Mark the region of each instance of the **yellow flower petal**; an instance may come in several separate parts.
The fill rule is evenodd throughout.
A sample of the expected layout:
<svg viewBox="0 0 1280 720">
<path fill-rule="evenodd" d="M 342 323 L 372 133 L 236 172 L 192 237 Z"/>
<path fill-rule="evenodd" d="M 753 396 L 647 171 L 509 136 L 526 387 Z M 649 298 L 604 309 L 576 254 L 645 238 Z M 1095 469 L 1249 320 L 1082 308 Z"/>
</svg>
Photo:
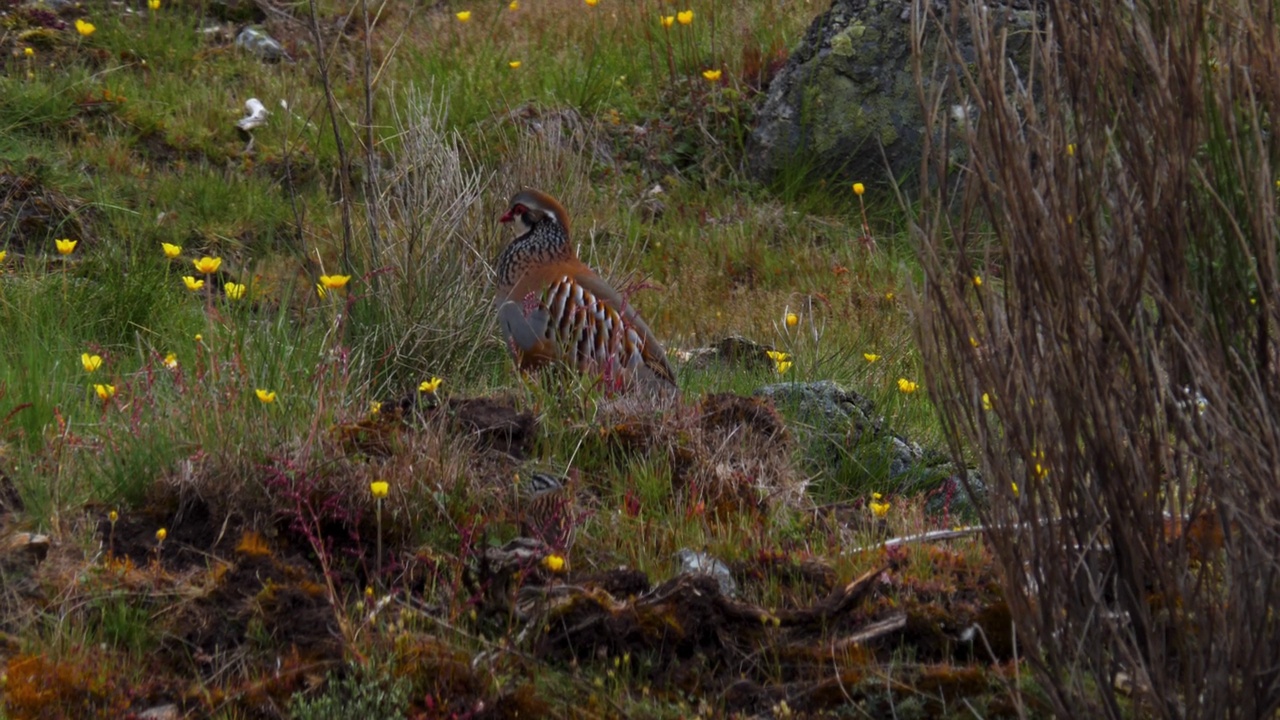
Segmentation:
<svg viewBox="0 0 1280 720">
<path fill-rule="evenodd" d="M 234 300 L 238 300 L 244 297 L 247 289 L 245 284 L 231 283 L 226 283 L 224 286 L 224 290 L 228 298 Z"/>
<path fill-rule="evenodd" d="M 516 69 L 521 68 L 522 62 L 517 60 L 515 61 L 509 61 L 508 65 L 510 69 Z"/>
<path fill-rule="evenodd" d="M 162 542 L 167 538 L 167 530 L 162 527 L 157 530 L 155 534 L 157 541 Z"/>
<path fill-rule="evenodd" d="M 322 286 L 326 289 L 338 289 L 344 287 L 349 281 L 351 276 L 345 275 L 322 275 L 319 279 Z"/>
<path fill-rule="evenodd" d="M 192 261 L 197 272 L 207 275 L 216 272 L 219 268 L 222 261 L 220 258 L 205 256 L 197 260 Z"/>
<path fill-rule="evenodd" d="M 915 392 L 918 388 L 918 384 L 903 378 L 899 378 L 897 382 L 900 392 L 904 394 L 910 394 Z"/>
<path fill-rule="evenodd" d="M 163 361 L 165 367 L 172 369 L 176 369 L 178 365 L 178 361 L 177 357 L 175 353 L 168 353 L 165 357 Z"/>
<path fill-rule="evenodd" d="M 718 81 L 722 75 L 722 71 L 718 69 L 714 70 L 705 70 L 702 74 L 705 79 L 711 82 Z"/>
<path fill-rule="evenodd" d="M 462 11 L 456 13 L 455 16 L 457 20 L 464 23 L 469 21 L 472 15 L 471 11 Z"/>
<path fill-rule="evenodd" d="M 277 395 L 276 391 L 268 391 L 260 388 L 255 390 L 255 394 L 260 401 L 265 404 L 270 404 L 275 402 Z"/>
<path fill-rule="evenodd" d="M 554 573 L 559 573 L 564 569 L 566 562 L 562 556 L 554 554 L 552 554 L 543 558 L 542 563 L 547 569 Z"/>
<path fill-rule="evenodd" d="M 799 321 L 798 315 L 794 313 L 787 313 L 785 319 L 785 323 L 788 328 L 792 328 L 797 326 Z"/>
<path fill-rule="evenodd" d="M 387 497 L 389 490 L 389 483 L 385 481 L 375 481 L 371 483 L 370 488 L 372 494 L 374 498 L 379 499 Z"/>
<path fill-rule="evenodd" d="M 101 357 L 95 354 L 82 353 L 81 359 L 82 361 L 82 365 L 85 371 L 91 373 L 95 371 L 101 366 L 103 361 Z"/>
<path fill-rule="evenodd" d="M 865 193 L 865 186 L 861 183 L 854 183 L 852 186 L 852 190 L 856 195 L 861 196 Z"/>
<path fill-rule="evenodd" d="M 671 28 L 675 21 L 675 16 L 660 16 L 660 22 L 662 27 L 667 29 Z M 1280 186 L 1280 181 L 1276 181 L 1279 188 Z"/>
<path fill-rule="evenodd" d="M 187 289 L 194 292 L 200 290 L 205 284 L 204 280 L 196 278 L 192 276 L 185 276 L 182 278 Z"/>
<path fill-rule="evenodd" d="M 869 363 L 874 363 L 881 357 L 877 354 L 871 353 L 864 353 L 863 355 L 865 360 Z"/>
<path fill-rule="evenodd" d="M 168 243 L 161 243 L 163 252 L 166 258 L 175 258 L 179 256 L 182 250 L 181 246 Z"/>
<path fill-rule="evenodd" d="M 58 253 L 65 256 L 71 254 L 74 250 L 78 242 L 78 241 L 67 239 L 57 239 L 55 242 L 56 248 Z"/>
<path fill-rule="evenodd" d="M 94 387 L 96 393 L 99 398 L 104 401 L 111 399 L 116 394 L 116 390 L 115 386 L 107 384 L 95 384 Z"/>
<path fill-rule="evenodd" d="M 594 7 L 599 4 L 599 0 L 584 0 L 586 5 L 591 6 L 589 7 Z"/>
<path fill-rule="evenodd" d="M 82 19 L 77 19 L 75 22 L 75 28 L 80 35 L 86 37 L 92 34 L 96 31 L 96 27 L 92 24 Z"/>
<path fill-rule="evenodd" d="M 150 10 L 158 10 L 161 6 L 161 0 L 148 0 L 148 6 Z"/>
<path fill-rule="evenodd" d="M 682 25 L 689 25 L 693 22 L 694 16 L 694 12 L 691 10 L 677 12 L 677 21 Z"/>
<path fill-rule="evenodd" d="M 34 49 L 30 47 L 26 47 L 24 50 L 24 55 L 27 57 L 34 57 L 35 53 Z"/>
<path fill-rule="evenodd" d="M 519 10 L 519 4 L 518 0 L 511 0 L 508 6 L 510 11 L 515 11 Z"/>
<path fill-rule="evenodd" d="M 419 391 L 423 393 L 435 393 L 442 383 L 442 379 L 438 377 L 432 377 L 430 380 L 421 382 L 419 386 Z"/>
</svg>

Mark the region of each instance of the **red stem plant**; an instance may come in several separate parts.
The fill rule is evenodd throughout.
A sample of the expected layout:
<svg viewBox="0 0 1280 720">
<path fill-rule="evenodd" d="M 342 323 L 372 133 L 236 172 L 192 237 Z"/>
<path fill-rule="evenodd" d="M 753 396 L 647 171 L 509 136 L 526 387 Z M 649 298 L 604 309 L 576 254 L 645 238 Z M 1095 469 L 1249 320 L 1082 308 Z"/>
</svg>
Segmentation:
<svg viewBox="0 0 1280 720">
<path fill-rule="evenodd" d="M 914 230 L 924 271 L 917 332 L 930 387 L 956 459 L 978 464 L 989 495 L 983 513 L 1024 657 L 1061 717 L 1273 718 L 1280 702 L 1280 370 L 1276 161 L 1280 147 L 1280 19 L 1273 4 L 1233 0 L 1173 0 L 1159 4 L 1084 0 L 1037 5 L 1023 29 L 999 25 L 1018 14 L 951 2 L 950 17 L 915 19 L 917 85 L 929 123 Z M 972 37 L 973 55 L 960 51 L 959 37 Z"/>
</svg>

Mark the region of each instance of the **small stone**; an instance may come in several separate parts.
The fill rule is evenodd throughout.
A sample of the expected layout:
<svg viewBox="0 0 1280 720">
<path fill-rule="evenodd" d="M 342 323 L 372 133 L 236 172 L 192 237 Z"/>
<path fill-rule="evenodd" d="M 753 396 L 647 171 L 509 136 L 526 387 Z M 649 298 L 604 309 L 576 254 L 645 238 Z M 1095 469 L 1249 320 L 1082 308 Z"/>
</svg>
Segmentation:
<svg viewBox="0 0 1280 720">
<path fill-rule="evenodd" d="M 709 554 L 697 552 L 687 548 L 683 548 L 676 553 L 676 558 L 681 564 L 680 574 L 705 574 L 714 578 L 718 583 L 722 593 L 729 598 L 737 595 L 736 583 L 728 566 Z"/>
<path fill-rule="evenodd" d="M 136 716 L 141 720 L 178 720 L 181 716 L 179 709 L 175 704 L 167 704 L 149 708 Z"/>
</svg>

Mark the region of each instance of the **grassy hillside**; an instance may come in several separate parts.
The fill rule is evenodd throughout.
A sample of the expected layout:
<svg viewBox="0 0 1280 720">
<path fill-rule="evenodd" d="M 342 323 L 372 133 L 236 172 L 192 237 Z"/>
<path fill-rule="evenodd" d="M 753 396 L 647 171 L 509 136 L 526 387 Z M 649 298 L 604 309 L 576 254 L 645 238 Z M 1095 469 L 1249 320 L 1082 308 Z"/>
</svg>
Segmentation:
<svg viewBox="0 0 1280 720">
<path fill-rule="evenodd" d="M 822 3 L 740 0 L 635 3 L 622 0 L 281 5 L 164 1 L 84 4 L 58 13 L 5 2 L 0 52 L 0 537 L 13 539 L 0 559 L 0 717 L 118 717 L 171 703 L 193 717 L 673 717 L 836 712 L 856 716 L 1016 713 L 1030 698 L 1008 692 L 1022 681 L 989 557 L 974 539 L 881 549 L 885 537 L 956 526 L 953 486 L 923 472 L 891 473 L 892 450 L 903 437 L 935 455 L 942 443 L 912 338 L 911 288 L 919 273 L 893 198 L 797 177 L 761 188 L 741 172 L 754 103 Z M 683 398 L 673 409 L 640 409 L 601 390 L 596 379 L 551 371 L 527 378 L 513 369 L 492 316 L 492 263 L 510 235 L 497 221 L 512 193 L 529 184 L 557 195 L 569 210 L 582 257 L 627 291 L 672 354 Z M 832 380 L 866 397 L 865 421 L 840 421 L 750 398 L 764 384 Z M 709 554 L 726 565 L 738 589 L 730 596 L 678 571 L 680 550 Z M 693 351 L 737 334 L 762 346 L 743 360 L 701 362 Z M 270 62 L 235 40 L 250 21 L 279 42 L 284 56 Z M 270 111 L 265 124 L 246 132 L 235 127 L 251 97 Z M 765 347 L 790 354 L 786 365 L 761 357 Z"/>
</svg>

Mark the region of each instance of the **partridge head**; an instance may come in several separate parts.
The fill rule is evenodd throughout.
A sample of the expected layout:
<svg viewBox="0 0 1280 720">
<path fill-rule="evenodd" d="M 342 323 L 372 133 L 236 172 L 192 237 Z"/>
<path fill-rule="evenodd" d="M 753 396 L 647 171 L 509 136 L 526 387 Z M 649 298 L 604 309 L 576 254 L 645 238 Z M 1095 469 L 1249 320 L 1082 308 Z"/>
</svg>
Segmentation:
<svg viewBox="0 0 1280 720">
<path fill-rule="evenodd" d="M 497 263 L 497 305 L 500 328 L 521 369 L 532 369 L 554 361 L 568 364 L 585 373 L 598 373 L 615 386 L 673 390 L 676 380 L 662 347 L 634 307 L 616 290 L 577 258 L 570 239 L 568 214 L 553 197 L 532 188 L 515 195 L 501 221 L 515 224 L 518 235 L 501 254 Z"/>
</svg>

